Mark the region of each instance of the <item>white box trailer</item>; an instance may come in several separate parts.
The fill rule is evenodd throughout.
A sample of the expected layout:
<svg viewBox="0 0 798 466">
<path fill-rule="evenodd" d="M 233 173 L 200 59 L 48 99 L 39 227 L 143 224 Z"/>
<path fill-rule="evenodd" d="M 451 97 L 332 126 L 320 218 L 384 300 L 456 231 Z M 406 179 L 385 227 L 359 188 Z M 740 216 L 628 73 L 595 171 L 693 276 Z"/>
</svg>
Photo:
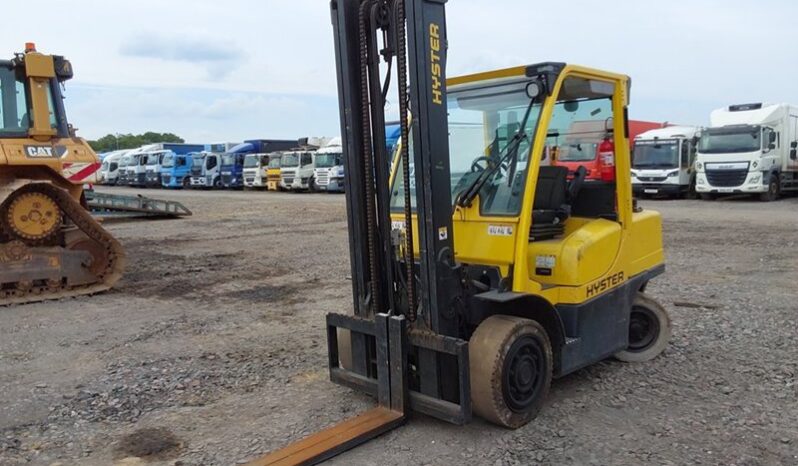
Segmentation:
<svg viewBox="0 0 798 466">
<path fill-rule="evenodd" d="M 713 111 L 710 118 L 711 126 L 703 130 L 699 143 L 696 165 L 696 191 L 707 200 L 722 194 L 754 194 L 764 201 L 776 200 L 782 192 L 798 190 L 798 107 L 785 104 L 765 104 L 757 103 L 731 106 Z"/>
<path fill-rule="evenodd" d="M 692 197 L 695 192 L 695 172 L 694 168 L 697 143 L 701 133 L 701 128 L 696 126 L 671 126 L 647 131 L 635 137 L 632 164 L 632 184 L 635 195 L 642 197 L 647 195 L 654 196 L 664 195 L 680 197 L 685 196 Z"/>
</svg>

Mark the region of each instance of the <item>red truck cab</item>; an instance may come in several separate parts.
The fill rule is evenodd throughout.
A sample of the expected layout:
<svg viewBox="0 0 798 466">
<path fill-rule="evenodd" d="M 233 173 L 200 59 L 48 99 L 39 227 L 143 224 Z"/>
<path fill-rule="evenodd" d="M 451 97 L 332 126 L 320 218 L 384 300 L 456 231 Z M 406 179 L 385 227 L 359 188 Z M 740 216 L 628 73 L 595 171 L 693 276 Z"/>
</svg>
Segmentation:
<svg viewBox="0 0 798 466">
<path fill-rule="evenodd" d="M 587 171 L 586 180 L 603 181 L 614 181 L 614 149 L 611 136 L 604 128 L 596 128 L 596 121 L 586 122 L 573 122 L 570 134 L 575 135 L 581 135 L 562 141 L 550 141 L 549 150 L 552 165 L 568 167 L 570 176 L 581 166 L 585 167 Z M 629 120 L 629 140 L 631 146 L 637 135 L 650 130 L 664 127 L 668 124 L 647 121 Z"/>
</svg>

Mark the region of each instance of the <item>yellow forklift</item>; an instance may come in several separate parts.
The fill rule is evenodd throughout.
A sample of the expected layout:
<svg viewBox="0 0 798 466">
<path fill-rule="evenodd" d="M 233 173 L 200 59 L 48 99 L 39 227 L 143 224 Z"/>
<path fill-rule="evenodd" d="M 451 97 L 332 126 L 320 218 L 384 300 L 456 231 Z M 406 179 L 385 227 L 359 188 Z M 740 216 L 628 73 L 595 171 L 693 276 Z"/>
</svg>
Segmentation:
<svg viewBox="0 0 798 466">
<path fill-rule="evenodd" d="M 543 406 L 552 380 L 609 357 L 631 362 L 648 361 L 664 351 L 670 336 L 670 320 L 664 308 L 644 292 L 650 280 L 665 271 L 660 214 L 636 208 L 632 195 L 628 133 L 629 77 L 554 61 L 446 79 L 445 0 L 331 0 L 344 147 L 354 309 L 353 315 L 327 314 L 330 380 L 375 396 L 378 407 L 252 462 L 257 465 L 318 463 L 401 424 L 410 412 L 422 413 L 456 424 L 468 423 L 474 414 L 503 427 L 518 428 L 535 418 Z M 545 155 L 576 139 L 588 147 L 609 137 L 614 147 L 615 180 L 587 181 L 584 166 L 569 174 L 568 169 L 544 164 Z M 412 123 L 401 121 L 401 142 L 391 165 L 385 149 L 385 105 L 391 78 L 396 83 L 400 115 L 412 115 Z M 574 134 L 586 121 L 595 121 L 596 133 Z"/>
<path fill-rule="evenodd" d="M 95 293 L 108 289 L 121 277 L 126 255 L 117 240 L 104 230 L 88 211 L 83 185 L 96 180 L 96 174 L 100 166 L 97 156 L 83 139 L 77 137 L 67 121 L 60 87 L 73 76 L 71 63 L 63 57 L 38 53 L 34 44 L 28 43 L 24 53 L 17 54 L 10 60 L 0 60 L 0 306 Z"/>
</svg>

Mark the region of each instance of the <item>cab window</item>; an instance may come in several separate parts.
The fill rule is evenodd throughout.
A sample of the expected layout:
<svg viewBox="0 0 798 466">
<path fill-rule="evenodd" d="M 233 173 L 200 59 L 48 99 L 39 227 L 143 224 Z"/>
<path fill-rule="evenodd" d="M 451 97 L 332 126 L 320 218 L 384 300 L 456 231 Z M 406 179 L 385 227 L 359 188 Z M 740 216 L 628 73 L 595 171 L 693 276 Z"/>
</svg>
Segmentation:
<svg viewBox="0 0 798 466">
<path fill-rule="evenodd" d="M 307 166 L 312 164 L 312 155 L 310 154 L 305 153 L 301 155 L 301 165 L 302 167 Z"/>
<path fill-rule="evenodd" d="M 30 126 L 30 120 L 28 111 L 29 105 L 23 77 L 17 71 L 7 67 L 0 67 L 0 134 L 18 135 L 22 133 L 26 133 Z"/>
</svg>

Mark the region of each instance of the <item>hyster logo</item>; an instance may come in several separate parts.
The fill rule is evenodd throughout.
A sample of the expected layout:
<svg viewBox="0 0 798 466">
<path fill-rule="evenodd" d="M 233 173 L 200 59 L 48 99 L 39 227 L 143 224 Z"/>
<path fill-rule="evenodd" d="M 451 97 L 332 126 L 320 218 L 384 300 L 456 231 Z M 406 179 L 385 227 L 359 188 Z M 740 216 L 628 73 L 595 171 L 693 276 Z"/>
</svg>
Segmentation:
<svg viewBox="0 0 798 466">
<path fill-rule="evenodd" d="M 25 150 L 28 157 L 33 158 L 49 158 L 54 157 L 53 148 L 48 146 L 25 146 Z"/>
<path fill-rule="evenodd" d="M 593 296 L 601 293 L 605 291 L 623 283 L 625 278 L 623 271 L 616 274 L 603 279 L 596 282 L 588 286 L 587 291 L 587 297 L 589 298 Z"/>
<path fill-rule="evenodd" d="M 443 72 L 440 53 L 441 49 L 440 26 L 434 23 L 431 23 L 429 28 L 431 55 L 431 74 L 432 84 L 433 104 L 442 105 L 443 92 L 442 89 L 442 76 Z"/>
</svg>

